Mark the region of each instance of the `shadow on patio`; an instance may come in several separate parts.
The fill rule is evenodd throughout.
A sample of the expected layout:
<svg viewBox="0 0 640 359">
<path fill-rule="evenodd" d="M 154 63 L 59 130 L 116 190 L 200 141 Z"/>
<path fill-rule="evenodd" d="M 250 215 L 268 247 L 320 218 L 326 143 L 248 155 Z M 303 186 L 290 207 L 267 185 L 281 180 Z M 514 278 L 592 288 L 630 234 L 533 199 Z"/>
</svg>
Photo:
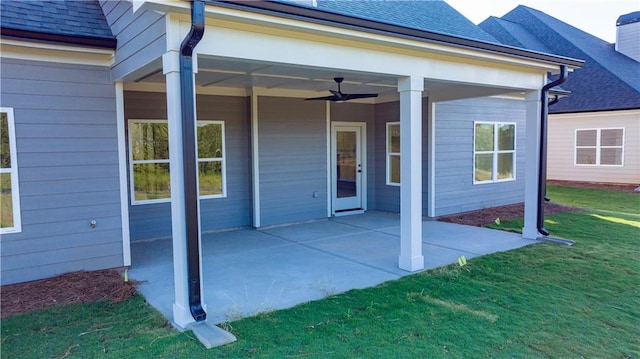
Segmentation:
<svg viewBox="0 0 640 359">
<path fill-rule="evenodd" d="M 258 230 L 248 229 L 202 234 L 203 295 L 208 321 L 214 324 L 234 320 L 261 312 L 285 308 L 352 289 L 369 287 L 410 274 L 398 268 L 398 258 L 400 251 L 400 219 L 398 214 L 374 211 L 363 214 Z M 423 221 L 423 253 L 427 269 L 453 263 L 461 254 L 469 258 L 485 254 L 517 248 L 533 243 L 514 233 L 434 221 Z M 132 243 L 132 266 L 129 271 L 130 278 L 143 282 L 138 289 L 148 302 L 166 317 L 171 319 L 174 296 L 172 252 L 171 239 Z"/>
</svg>

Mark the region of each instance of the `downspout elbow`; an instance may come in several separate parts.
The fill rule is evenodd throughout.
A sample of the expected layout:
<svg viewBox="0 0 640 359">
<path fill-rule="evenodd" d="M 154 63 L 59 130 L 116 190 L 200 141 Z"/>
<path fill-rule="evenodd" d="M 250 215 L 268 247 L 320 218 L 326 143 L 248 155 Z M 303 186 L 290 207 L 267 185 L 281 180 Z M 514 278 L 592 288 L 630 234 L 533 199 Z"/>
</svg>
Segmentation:
<svg viewBox="0 0 640 359">
<path fill-rule="evenodd" d="M 548 93 L 550 89 L 565 82 L 568 77 L 568 69 L 566 65 L 560 65 L 560 77 L 556 80 L 544 86 L 541 91 L 541 100 L 542 106 L 540 128 L 539 161 L 538 191 L 537 206 L 537 229 L 539 233 L 545 236 L 549 236 L 549 232 L 544 227 L 544 203 L 546 198 L 547 146 L 548 118 L 548 107 L 558 102 L 558 95 L 551 101 L 548 100 Z"/>
</svg>

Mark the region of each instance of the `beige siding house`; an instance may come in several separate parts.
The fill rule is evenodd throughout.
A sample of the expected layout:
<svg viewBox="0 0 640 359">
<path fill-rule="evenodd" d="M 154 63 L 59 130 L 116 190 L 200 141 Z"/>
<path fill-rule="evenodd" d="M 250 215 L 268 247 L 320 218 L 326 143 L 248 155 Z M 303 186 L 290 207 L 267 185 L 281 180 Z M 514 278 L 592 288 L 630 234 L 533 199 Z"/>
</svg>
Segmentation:
<svg viewBox="0 0 640 359">
<path fill-rule="evenodd" d="M 585 67 L 575 71 L 562 86 L 562 90 L 567 90 L 571 94 L 549 107 L 547 179 L 555 180 L 631 184 L 640 184 L 640 10 L 620 16 L 617 21 L 617 44 L 611 44 L 560 21 L 540 11 L 523 6 L 519 6 L 501 18 L 492 17 L 478 25 L 504 44 L 585 59 Z"/>
<path fill-rule="evenodd" d="M 640 184 L 640 110 L 629 110 L 583 113 L 553 114 L 549 120 L 549 145 L 548 178 L 557 180 L 622 183 Z"/>
</svg>

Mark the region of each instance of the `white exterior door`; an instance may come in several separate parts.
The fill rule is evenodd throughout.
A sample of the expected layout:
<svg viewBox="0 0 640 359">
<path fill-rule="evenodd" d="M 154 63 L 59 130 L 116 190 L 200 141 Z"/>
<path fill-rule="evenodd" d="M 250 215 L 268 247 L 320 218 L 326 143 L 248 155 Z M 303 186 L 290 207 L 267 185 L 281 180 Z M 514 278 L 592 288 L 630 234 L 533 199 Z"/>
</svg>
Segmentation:
<svg viewBox="0 0 640 359">
<path fill-rule="evenodd" d="M 363 183 L 366 171 L 364 160 L 363 141 L 365 129 L 364 124 L 356 123 L 333 123 L 332 128 L 331 150 L 332 186 L 332 200 L 333 214 L 337 213 L 349 211 L 361 210 L 365 209 L 363 199 Z"/>
</svg>

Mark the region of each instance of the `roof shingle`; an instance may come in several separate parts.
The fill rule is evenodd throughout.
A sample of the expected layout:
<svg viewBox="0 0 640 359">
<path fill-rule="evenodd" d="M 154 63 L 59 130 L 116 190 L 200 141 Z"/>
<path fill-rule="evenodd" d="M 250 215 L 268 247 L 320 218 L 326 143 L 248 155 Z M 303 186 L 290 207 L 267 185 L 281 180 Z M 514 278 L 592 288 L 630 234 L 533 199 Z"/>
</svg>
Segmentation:
<svg viewBox="0 0 640 359">
<path fill-rule="evenodd" d="M 111 40 L 115 39 L 101 9 L 97 1 L 93 0 L 76 1 L 70 0 L 44 1 L 29 1 L 1 0 L 0 5 L 0 25 L 4 34 L 12 30 L 25 32 L 55 35 L 59 38 L 89 38 L 105 40 Z"/>
<path fill-rule="evenodd" d="M 616 51 L 614 45 L 598 38 L 537 10 L 520 5 L 500 19 L 490 18 L 478 25 L 505 44 L 537 50 L 541 43 L 549 52 L 558 55 L 584 59 L 585 65 L 570 75 L 562 87 L 572 92 L 570 96 L 563 99 L 549 109 L 550 113 L 580 112 L 640 108 L 640 63 Z"/>
</svg>

